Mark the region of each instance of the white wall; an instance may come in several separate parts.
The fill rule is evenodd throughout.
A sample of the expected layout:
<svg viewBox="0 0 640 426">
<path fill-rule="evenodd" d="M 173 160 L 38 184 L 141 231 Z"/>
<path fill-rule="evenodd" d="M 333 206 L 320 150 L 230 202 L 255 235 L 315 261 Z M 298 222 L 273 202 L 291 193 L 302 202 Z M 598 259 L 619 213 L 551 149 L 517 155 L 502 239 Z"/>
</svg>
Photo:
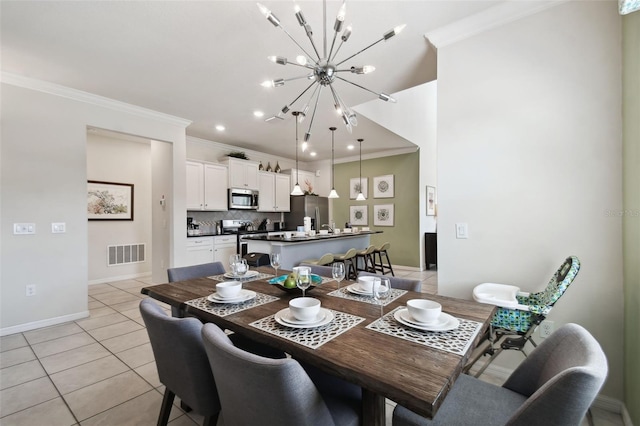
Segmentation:
<svg viewBox="0 0 640 426">
<path fill-rule="evenodd" d="M 607 215 L 605 211 L 622 209 L 621 150 L 621 73 L 620 22 L 615 2 L 567 2 L 536 14 L 492 29 L 438 49 L 438 211 L 439 293 L 469 299 L 474 285 L 486 281 L 513 283 L 528 291 L 541 290 L 564 258 L 573 254 L 580 258 L 583 266 L 573 285 L 553 309 L 549 317 L 557 326 L 571 321 L 585 326 L 600 342 L 608 357 L 610 372 L 603 394 L 621 399 L 623 378 L 622 361 L 622 239 L 620 218 Z M 468 222 L 470 239 L 456 239 L 454 231 L 456 222 Z M 500 357 L 499 364 L 509 359 Z"/>
<path fill-rule="evenodd" d="M 88 221 L 88 277 L 89 284 L 144 275 L 151 272 L 152 256 L 151 186 L 151 152 L 150 143 L 137 142 L 89 133 L 87 137 L 87 178 L 90 180 L 134 184 L 134 221 Z M 107 266 L 107 245 L 134 244 L 146 243 L 146 262 Z"/>
<path fill-rule="evenodd" d="M 45 83 L 3 74 L 1 90 L 1 198 L 0 230 L 2 243 L 0 250 L 0 334 L 4 335 L 87 316 L 88 244 L 88 228 L 86 214 L 86 188 L 87 174 L 86 151 L 87 127 L 90 126 L 172 142 L 173 150 L 173 170 L 164 171 L 174 175 L 175 187 L 185 187 L 185 133 L 186 121 Z M 183 230 L 186 217 L 184 192 L 169 188 L 167 194 L 172 203 L 170 234 L 176 229 Z M 36 224 L 36 235 L 13 236 L 12 229 L 15 222 L 31 222 Z M 63 234 L 51 234 L 51 222 L 65 222 L 68 230 Z M 37 284 L 37 295 L 25 297 L 26 284 Z M 183 232 L 171 237 L 175 248 L 177 240 L 187 240 Z M 172 261 L 184 255 L 171 251 Z"/>
</svg>

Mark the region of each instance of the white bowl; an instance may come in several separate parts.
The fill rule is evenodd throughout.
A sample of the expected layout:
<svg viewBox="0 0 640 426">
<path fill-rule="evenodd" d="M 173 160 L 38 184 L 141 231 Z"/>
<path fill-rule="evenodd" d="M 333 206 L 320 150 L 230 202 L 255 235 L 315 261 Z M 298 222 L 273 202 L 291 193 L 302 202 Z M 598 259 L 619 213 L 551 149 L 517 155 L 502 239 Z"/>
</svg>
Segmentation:
<svg viewBox="0 0 640 426">
<path fill-rule="evenodd" d="M 370 292 L 372 292 L 373 288 L 373 284 L 375 279 L 379 279 L 378 277 L 368 276 L 361 276 L 363 277 L 358 277 L 358 283 L 363 291 Z"/>
<path fill-rule="evenodd" d="M 284 234 L 284 238 L 287 239 L 291 239 L 293 234 L 293 232 L 285 232 Z"/>
<path fill-rule="evenodd" d="M 320 230 L 317 232 L 321 235 L 328 235 L 329 231 L 327 230 Z"/>
<path fill-rule="evenodd" d="M 216 284 L 216 292 L 220 297 L 225 298 L 231 298 L 235 297 L 239 294 L 243 284 L 239 281 L 226 281 Z"/>
<path fill-rule="evenodd" d="M 417 321 L 421 323 L 428 324 L 437 321 L 442 311 L 441 305 L 437 302 L 425 299 L 412 299 L 407 302 L 407 308 L 411 316 Z"/>
<path fill-rule="evenodd" d="M 308 297 L 301 297 L 290 300 L 289 304 L 289 308 L 291 313 L 293 317 L 300 321 L 309 321 L 315 319 L 318 315 L 320 311 L 321 302 L 317 299 Z"/>
<path fill-rule="evenodd" d="M 299 231 L 295 233 L 295 236 L 298 237 L 305 237 L 306 235 L 307 234 L 303 231 L 301 232 Z"/>
</svg>

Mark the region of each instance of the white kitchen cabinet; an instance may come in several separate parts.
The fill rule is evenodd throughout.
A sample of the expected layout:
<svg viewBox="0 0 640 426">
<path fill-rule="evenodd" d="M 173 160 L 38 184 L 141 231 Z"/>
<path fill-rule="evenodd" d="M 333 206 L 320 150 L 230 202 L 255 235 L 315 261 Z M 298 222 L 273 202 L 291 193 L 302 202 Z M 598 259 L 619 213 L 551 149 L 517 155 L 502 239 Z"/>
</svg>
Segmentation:
<svg viewBox="0 0 640 426">
<path fill-rule="evenodd" d="M 259 202 L 258 211 L 281 212 L 290 212 L 290 176 L 284 174 L 268 172 L 258 172 L 259 186 Z"/>
<path fill-rule="evenodd" d="M 298 174 L 296 177 L 296 169 L 288 169 L 282 172 L 291 176 L 290 181 L 290 188 L 289 192 L 291 192 L 296 183 L 296 179 L 297 177 L 300 186 L 303 191 L 315 194 L 320 195 L 316 189 L 315 182 L 315 175 L 313 172 L 301 170 L 298 170 Z"/>
<path fill-rule="evenodd" d="M 192 237 L 187 239 L 187 243 L 186 252 L 187 250 L 186 262 L 183 266 L 189 266 L 207 263 L 211 263 L 214 258 L 214 244 L 213 237 Z"/>
<path fill-rule="evenodd" d="M 237 237 L 234 233 L 229 235 L 221 235 L 213 237 L 214 241 L 214 261 L 220 261 L 224 266 L 226 271 L 229 272 L 230 270 L 229 263 L 229 259 L 230 255 L 237 253 Z"/>
<path fill-rule="evenodd" d="M 204 163 L 192 161 L 187 161 L 186 166 L 186 180 L 187 184 L 186 193 L 186 205 L 188 210 L 227 211 L 227 167 L 223 165 L 211 163 Z"/>
<path fill-rule="evenodd" d="M 228 188 L 258 189 L 258 163 L 252 161 L 232 158 L 228 158 L 222 161 L 222 162 L 228 165 Z"/>
</svg>

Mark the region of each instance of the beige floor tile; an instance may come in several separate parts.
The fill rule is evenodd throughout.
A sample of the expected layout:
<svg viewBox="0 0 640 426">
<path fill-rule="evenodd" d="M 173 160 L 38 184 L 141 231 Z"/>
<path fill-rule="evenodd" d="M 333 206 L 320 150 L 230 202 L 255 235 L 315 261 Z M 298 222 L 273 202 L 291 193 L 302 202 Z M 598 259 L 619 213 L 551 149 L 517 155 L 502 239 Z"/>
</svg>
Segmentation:
<svg viewBox="0 0 640 426">
<path fill-rule="evenodd" d="M 134 369 L 138 367 L 148 363 L 154 361 L 153 351 L 152 353 L 151 345 L 148 343 L 121 352 L 116 355 L 131 368 Z"/>
<path fill-rule="evenodd" d="M 191 426 L 198 425 L 198 423 L 194 422 L 188 415 L 184 414 L 169 422 L 168 425 L 173 426 Z M 223 416 L 220 416 L 218 420 L 217 426 L 224 426 L 224 424 L 221 418 Z"/>
<path fill-rule="evenodd" d="M 13 349 L 2 352 L 2 356 L 0 356 L 0 368 L 4 368 L 19 364 L 28 361 L 36 359 L 35 355 L 30 347 L 26 346 L 21 348 Z"/>
<path fill-rule="evenodd" d="M 95 342 L 94 338 L 84 332 L 58 338 L 54 340 L 45 341 L 45 342 L 33 345 L 32 346 L 34 353 L 40 358 L 46 357 L 55 354 L 91 344 Z"/>
<path fill-rule="evenodd" d="M 135 309 L 139 310 L 139 306 L 141 299 L 137 298 L 135 299 L 137 300 L 132 300 L 116 304 L 109 305 L 112 307 L 112 308 L 121 313 L 124 311 L 132 310 Z"/>
<path fill-rule="evenodd" d="M 0 370 L 0 390 L 4 389 L 24 383 L 38 378 L 45 377 L 46 373 L 38 360 L 33 360 L 5 368 Z"/>
<path fill-rule="evenodd" d="M 138 374 L 145 380 L 154 388 L 159 388 L 162 384 L 159 379 L 157 368 L 155 361 L 150 363 L 149 363 L 136 368 L 134 371 Z"/>
<path fill-rule="evenodd" d="M 117 292 L 111 293 L 107 293 L 94 296 L 97 300 L 102 302 L 111 306 L 116 304 L 134 300 L 140 300 L 137 296 L 122 290 L 118 290 Z"/>
<path fill-rule="evenodd" d="M 99 284 L 89 285 L 88 290 L 88 294 L 93 297 L 95 295 L 114 291 L 117 289 L 109 284 L 103 283 L 105 284 Z"/>
<path fill-rule="evenodd" d="M 149 338 L 146 329 L 140 326 L 139 330 L 129 333 L 101 341 L 101 344 L 113 353 L 118 353 L 149 342 Z"/>
<path fill-rule="evenodd" d="M 52 374 L 105 357 L 111 354 L 103 346 L 96 342 L 92 344 L 68 351 L 40 359 L 41 362 L 48 374 Z"/>
<path fill-rule="evenodd" d="M 105 307 L 106 305 L 101 302 L 96 300 L 92 298 L 90 298 L 90 299 L 88 302 L 88 306 L 89 310 Z"/>
<path fill-rule="evenodd" d="M 9 415 L 44 402 L 55 398 L 59 395 L 48 376 L 37 379 L 0 391 L 0 411 L 3 416 Z"/>
<path fill-rule="evenodd" d="M 36 345 L 36 344 L 83 332 L 84 330 L 75 323 L 73 322 L 63 324 L 30 331 L 24 333 L 26 340 L 32 345 Z"/>
<path fill-rule="evenodd" d="M 126 321 L 99 328 L 87 331 L 89 334 L 93 336 L 96 340 L 100 341 L 108 339 L 136 331 L 142 329 L 141 325 L 131 320 Z"/>
<path fill-rule="evenodd" d="M 157 422 L 157 418 L 159 414 L 162 401 L 162 395 L 154 390 L 152 390 L 90 418 L 81 423 L 82 426 L 122 425 L 126 424 L 140 426 L 154 426 Z M 171 413 L 169 421 L 183 415 L 181 410 L 174 408 Z"/>
<path fill-rule="evenodd" d="M 1 423 L 4 426 L 30 426 L 46 424 L 48 426 L 71 426 L 76 424 L 76 421 L 61 397 L 58 397 L 2 418 Z M 42 422 L 44 418 L 47 422 Z"/>
<path fill-rule="evenodd" d="M 133 371 L 129 371 L 118 375 L 70 393 L 64 396 L 64 398 L 78 420 L 82 421 L 112 408 L 153 389 Z"/>
<path fill-rule="evenodd" d="M 139 281 L 147 285 L 152 284 L 154 284 L 151 276 L 147 277 L 145 277 L 137 278 L 137 281 Z"/>
<path fill-rule="evenodd" d="M 141 324 L 143 324 L 141 312 L 140 312 L 139 308 L 135 308 L 135 309 L 123 311 L 121 313 L 131 319 Z"/>
<path fill-rule="evenodd" d="M 117 311 L 116 311 L 110 307 L 103 304 L 102 303 L 102 307 L 98 307 L 96 308 L 90 309 L 90 318 L 96 318 L 105 316 L 117 313 Z M 97 302 L 100 303 L 102 302 Z"/>
<path fill-rule="evenodd" d="M 109 284 L 111 285 L 111 286 L 122 290 L 127 289 L 134 288 L 138 288 L 144 286 L 145 284 L 140 282 L 135 279 L 129 279 L 131 280 L 127 280 L 117 281 Z"/>
<path fill-rule="evenodd" d="M 27 340 L 26 340 L 21 332 L 16 334 L 0 337 L 0 352 L 3 352 L 23 347 L 28 346 Z"/>
<path fill-rule="evenodd" d="M 71 368 L 51 375 L 51 379 L 58 389 L 60 393 L 64 395 L 127 371 L 129 371 L 129 367 L 113 355 L 112 355 Z"/>
<path fill-rule="evenodd" d="M 85 330 L 90 330 L 129 320 L 128 318 L 116 312 L 111 314 L 102 316 L 96 318 L 92 317 L 81 320 L 75 322 Z"/>
</svg>

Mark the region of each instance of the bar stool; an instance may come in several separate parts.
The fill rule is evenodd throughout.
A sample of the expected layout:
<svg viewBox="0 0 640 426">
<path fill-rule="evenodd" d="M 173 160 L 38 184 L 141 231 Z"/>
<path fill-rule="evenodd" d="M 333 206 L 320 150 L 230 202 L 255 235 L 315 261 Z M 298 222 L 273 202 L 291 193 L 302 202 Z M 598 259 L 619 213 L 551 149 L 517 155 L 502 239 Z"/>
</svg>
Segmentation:
<svg viewBox="0 0 640 426">
<path fill-rule="evenodd" d="M 355 248 L 353 248 L 342 254 L 334 254 L 334 262 L 342 262 L 345 266 L 345 275 L 346 279 L 357 279 L 356 269 L 354 264 L 357 251 Z"/>
<path fill-rule="evenodd" d="M 320 265 L 328 265 L 334 262 L 334 255 L 330 253 L 327 253 L 323 255 L 318 259 L 310 259 L 303 260 L 299 263 L 301 264 Z"/>
<path fill-rule="evenodd" d="M 364 271 L 371 272 L 375 273 L 374 264 L 373 253 L 375 249 L 375 246 L 371 245 L 364 249 L 356 252 L 355 261 L 357 271 Z M 361 268 L 359 260 L 362 260 L 362 266 Z"/>
<path fill-rule="evenodd" d="M 375 249 L 372 256 L 374 265 L 374 270 L 381 272 L 384 276 L 390 271 L 392 276 L 395 276 L 390 261 L 387 250 L 391 247 L 389 242 L 385 242 L 379 247 Z M 383 262 L 383 256 L 385 257 L 387 264 L 386 266 Z M 377 254 L 377 260 L 375 259 Z"/>
</svg>

